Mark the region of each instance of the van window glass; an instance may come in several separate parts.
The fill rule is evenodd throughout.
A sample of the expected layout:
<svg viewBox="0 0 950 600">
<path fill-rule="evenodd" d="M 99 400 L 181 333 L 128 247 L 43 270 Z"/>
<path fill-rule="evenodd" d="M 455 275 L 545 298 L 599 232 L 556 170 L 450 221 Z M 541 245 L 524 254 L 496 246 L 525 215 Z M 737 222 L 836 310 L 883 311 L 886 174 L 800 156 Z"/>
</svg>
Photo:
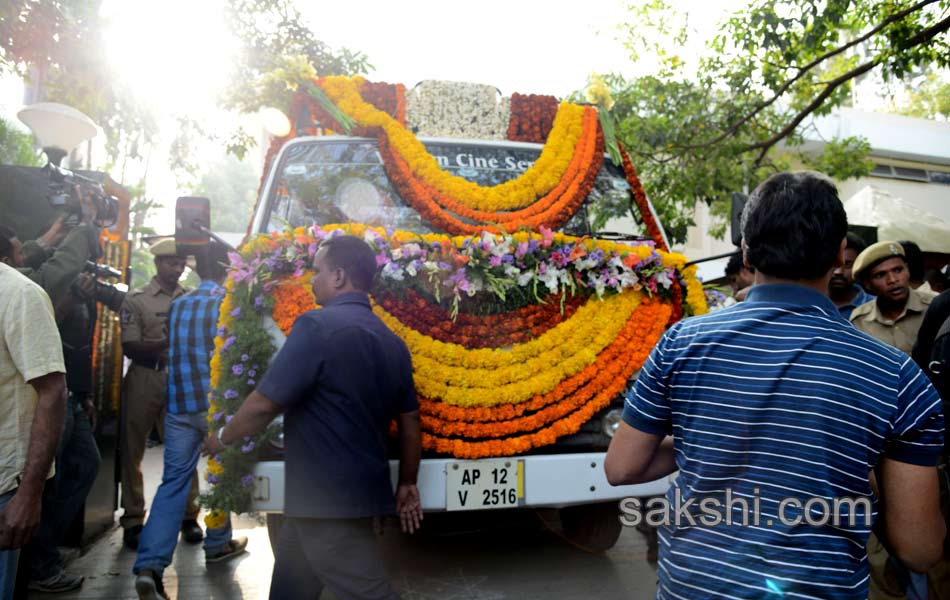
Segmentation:
<svg viewBox="0 0 950 600">
<path fill-rule="evenodd" d="M 382 227 L 426 233 L 432 231 L 431 227 L 394 189 L 387 176 L 375 140 L 314 140 L 292 145 L 286 151 L 279 167 L 263 224 L 264 231 L 270 232 L 292 226 L 326 225 L 354 221 Z M 484 186 L 496 185 L 518 177 L 537 159 L 541 148 L 512 147 L 501 144 L 472 144 L 439 142 L 426 144 L 427 149 L 448 172 Z M 605 163 L 585 204 L 561 230 L 572 235 L 589 235 L 604 225 L 605 209 L 625 211 L 630 205 L 629 187 L 620 169 Z"/>
</svg>

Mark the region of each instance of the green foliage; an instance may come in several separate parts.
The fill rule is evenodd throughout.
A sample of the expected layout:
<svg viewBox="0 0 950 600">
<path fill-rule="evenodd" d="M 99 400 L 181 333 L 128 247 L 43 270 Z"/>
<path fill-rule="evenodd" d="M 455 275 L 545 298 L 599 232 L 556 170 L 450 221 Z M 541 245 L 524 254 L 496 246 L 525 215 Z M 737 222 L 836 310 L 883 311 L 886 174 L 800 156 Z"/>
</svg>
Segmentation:
<svg viewBox="0 0 950 600">
<path fill-rule="evenodd" d="M 945 121 L 950 120 L 950 80 L 940 76 L 936 73 L 931 72 L 926 74 L 922 81 L 918 82 L 907 90 L 908 98 L 905 104 L 900 105 L 895 108 L 896 112 L 910 116 Z"/>
<path fill-rule="evenodd" d="M 31 135 L 20 131 L 10 122 L 0 117 L 0 164 L 26 166 L 42 166 L 43 160 L 34 147 Z"/>
<path fill-rule="evenodd" d="M 231 72 L 231 84 L 222 100 L 223 108 L 243 113 L 252 113 L 269 106 L 286 110 L 297 86 L 317 76 L 365 74 L 372 68 L 364 54 L 344 48 L 337 51 L 320 41 L 295 7 L 293 0 L 228 0 L 226 18 L 230 28 L 240 46 L 236 63 Z M 252 137 L 238 128 L 226 141 L 228 151 L 241 159 L 254 142 Z"/>
<path fill-rule="evenodd" d="M 256 197 L 258 178 L 253 167 L 246 162 L 240 161 L 232 156 L 226 156 L 208 166 L 192 190 L 192 195 L 209 197 L 211 213 L 211 230 L 218 232 L 241 232 L 245 231 L 251 218 Z"/>
<path fill-rule="evenodd" d="M 811 0 L 781 4 L 759 0 L 726 21 L 697 62 L 674 53 L 690 37 L 688 19 L 667 0 L 656 0 L 630 7 L 631 19 L 624 28 L 632 58 L 651 56 L 659 59 L 657 73 L 628 80 L 616 75 L 607 78 L 616 102 L 613 112 L 618 122 L 618 136 L 626 145 L 672 242 L 683 242 L 697 201 L 711 203 L 714 214 L 725 214 L 731 192 L 749 190 L 774 171 L 789 167 L 795 158 L 840 180 L 868 173 L 867 143 L 856 139 L 832 140 L 819 157 L 800 153 L 805 119 L 826 114 L 848 101 L 854 80 L 873 72 L 885 80 L 903 79 L 924 65 L 945 66 L 950 62 L 948 0 L 929 0 L 913 3 L 903 0 Z"/>
</svg>

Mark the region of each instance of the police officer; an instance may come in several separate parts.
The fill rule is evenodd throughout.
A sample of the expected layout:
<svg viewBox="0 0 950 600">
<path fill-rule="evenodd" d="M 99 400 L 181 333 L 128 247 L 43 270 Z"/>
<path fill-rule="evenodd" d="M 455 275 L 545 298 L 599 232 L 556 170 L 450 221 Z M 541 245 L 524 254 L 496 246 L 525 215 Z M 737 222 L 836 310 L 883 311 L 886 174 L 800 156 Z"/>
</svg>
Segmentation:
<svg viewBox="0 0 950 600">
<path fill-rule="evenodd" d="M 935 294 L 914 290 L 910 285 L 910 273 L 903 246 L 895 241 L 881 241 L 868 247 L 859 254 L 853 263 L 852 272 L 855 279 L 861 282 L 866 290 L 877 297 L 853 309 L 850 319 L 856 328 L 908 354 L 912 351 L 924 314 Z"/>
<path fill-rule="evenodd" d="M 178 254 L 174 239 L 163 239 L 151 247 L 157 273 L 148 284 L 128 294 L 121 310 L 123 353 L 132 361 L 124 380 L 124 396 L 120 439 L 122 480 L 122 506 L 125 512 L 119 521 L 124 530 L 123 541 L 128 548 L 137 549 L 139 536 L 143 527 L 145 508 L 141 464 L 149 432 L 156 426 L 163 435 L 167 377 L 168 343 L 167 321 L 172 301 L 185 294 L 187 290 L 178 284 L 187 260 Z M 196 503 L 198 491 L 197 471 L 193 478 L 184 520 L 181 528 L 184 539 L 192 544 L 203 540 L 203 534 L 197 523 L 198 507 Z"/>
</svg>

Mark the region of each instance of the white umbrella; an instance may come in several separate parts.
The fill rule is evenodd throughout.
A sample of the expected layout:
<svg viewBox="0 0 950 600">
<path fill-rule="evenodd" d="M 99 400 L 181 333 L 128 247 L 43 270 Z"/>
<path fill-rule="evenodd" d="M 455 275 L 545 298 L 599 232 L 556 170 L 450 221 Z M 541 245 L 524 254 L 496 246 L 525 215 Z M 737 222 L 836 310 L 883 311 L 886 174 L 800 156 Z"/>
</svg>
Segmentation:
<svg viewBox="0 0 950 600">
<path fill-rule="evenodd" d="M 869 184 L 843 203 L 850 224 L 877 227 L 879 240 L 908 240 L 916 242 L 923 252 L 950 253 L 950 225 L 938 217 L 898 197 L 894 196 Z"/>
</svg>

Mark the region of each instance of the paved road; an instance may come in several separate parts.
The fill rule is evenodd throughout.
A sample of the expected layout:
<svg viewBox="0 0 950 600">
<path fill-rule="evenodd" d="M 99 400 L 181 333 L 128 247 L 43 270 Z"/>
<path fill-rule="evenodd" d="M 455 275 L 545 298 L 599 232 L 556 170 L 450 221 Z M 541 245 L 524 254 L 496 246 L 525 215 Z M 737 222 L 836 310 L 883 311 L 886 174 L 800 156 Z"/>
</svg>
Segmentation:
<svg viewBox="0 0 950 600">
<path fill-rule="evenodd" d="M 386 522 L 381 540 L 384 558 L 405 600 L 591 599 L 648 599 L 655 595 L 656 568 L 646 561 L 646 539 L 634 529 L 625 530 L 615 548 L 601 555 L 591 555 L 575 548 L 558 535 L 551 516 L 522 511 L 512 513 L 465 515 L 430 515 L 417 537 L 401 536 L 396 522 Z M 251 518 L 243 517 L 235 521 L 236 534 L 250 537 L 249 553 L 231 562 L 206 568 L 200 546 L 181 544 L 164 578 L 171 599 L 266 599 L 273 561 L 265 528 Z M 121 546 L 121 530 L 115 528 L 69 565 L 67 570 L 87 576 L 81 592 L 51 596 L 33 593 L 31 600 L 50 598 L 105 600 L 135 598 L 131 568 L 135 555 Z M 152 488 L 160 475 L 161 447 L 151 450 L 146 458 L 146 473 Z"/>
</svg>

